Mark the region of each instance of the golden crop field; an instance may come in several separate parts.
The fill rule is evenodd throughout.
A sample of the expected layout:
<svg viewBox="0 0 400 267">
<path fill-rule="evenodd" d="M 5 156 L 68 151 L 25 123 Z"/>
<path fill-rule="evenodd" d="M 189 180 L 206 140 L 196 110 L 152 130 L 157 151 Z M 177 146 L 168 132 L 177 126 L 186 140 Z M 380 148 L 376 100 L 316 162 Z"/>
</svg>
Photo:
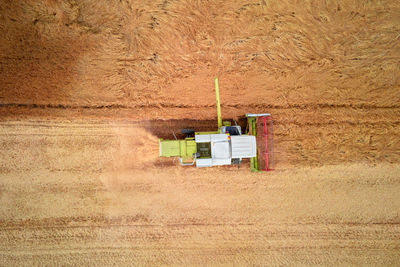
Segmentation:
<svg viewBox="0 0 400 267">
<path fill-rule="evenodd" d="M 247 265 L 399 265 L 400 254 L 400 1 L 280 1 L 198 0 L 112 1 L 4 0 L 0 7 L 0 266 L 62 265 L 200 265 L 242 266 Z M 199 131 L 215 130 L 217 126 L 214 81 L 219 76 L 223 118 L 242 121 L 246 113 L 271 113 L 274 121 L 274 172 L 252 174 L 246 161 L 242 167 L 218 167 L 203 169 L 179 166 L 176 160 L 159 158 L 158 138 L 171 138 L 183 128 L 194 128 Z"/>
</svg>

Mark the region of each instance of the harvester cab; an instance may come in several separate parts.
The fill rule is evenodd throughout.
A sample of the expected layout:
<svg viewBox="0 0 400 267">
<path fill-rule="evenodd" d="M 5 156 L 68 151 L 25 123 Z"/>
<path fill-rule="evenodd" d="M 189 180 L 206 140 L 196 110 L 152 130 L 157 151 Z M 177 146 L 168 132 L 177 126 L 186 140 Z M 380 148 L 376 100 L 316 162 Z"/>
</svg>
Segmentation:
<svg viewBox="0 0 400 267">
<path fill-rule="evenodd" d="M 178 157 L 182 166 L 195 165 L 198 167 L 207 167 L 224 165 L 241 164 L 242 159 L 249 158 L 252 171 L 270 170 L 273 163 L 272 159 L 273 137 L 271 116 L 269 113 L 255 114 L 250 113 L 246 114 L 247 120 L 247 127 L 243 133 L 240 125 L 234 125 L 229 121 L 222 121 L 219 93 L 219 87 L 218 78 L 215 78 L 215 87 L 217 104 L 218 130 L 209 132 L 197 132 L 192 129 L 182 129 L 182 133 L 186 135 L 186 138 L 182 140 L 168 140 L 160 139 L 159 142 L 160 157 Z"/>
</svg>

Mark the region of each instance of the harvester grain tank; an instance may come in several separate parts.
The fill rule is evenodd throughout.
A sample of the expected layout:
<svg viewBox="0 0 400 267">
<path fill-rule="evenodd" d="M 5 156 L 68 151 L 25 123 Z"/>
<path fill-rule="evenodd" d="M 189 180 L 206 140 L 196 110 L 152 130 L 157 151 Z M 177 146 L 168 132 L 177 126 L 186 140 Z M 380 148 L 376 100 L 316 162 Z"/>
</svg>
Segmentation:
<svg viewBox="0 0 400 267">
<path fill-rule="evenodd" d="M 222 121 L 219 92 L 219 87 L 218 78 L 215 78 L 215 86 L 217 106 L 218 127 L 217 131 L 205 132 L 197 132 L 191 129 L 182 129 L 182 133 L 186 135 L 186 138 L 181 140 L 168 140 L 160 139 L 159 142 L 160 157 L 178 157 L 181 165 L 195 165 L 198 167 L 207 167 L 224 165 L 241 164 L 242 160 L 247 158 L 250 159 L 250 166 L 252 171 L 258 171 L 263 170 L 268 171 L 272 169 L 273 143 L 272 120 L 270 113 L 255 114 L 251 113 L 246 114 L 247 120 L 247 125 L 246 129 L 243 133 L 240 125 L 232 125 L 231 121 Z"/>
</svg>

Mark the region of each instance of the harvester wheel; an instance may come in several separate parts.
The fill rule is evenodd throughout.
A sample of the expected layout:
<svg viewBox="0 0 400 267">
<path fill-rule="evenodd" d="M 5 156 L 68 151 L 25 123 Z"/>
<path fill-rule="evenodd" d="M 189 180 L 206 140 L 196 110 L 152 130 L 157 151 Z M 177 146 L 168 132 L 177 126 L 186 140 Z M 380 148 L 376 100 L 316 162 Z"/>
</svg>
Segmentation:
<svg viewBox="0 0 400 267">
<path fill-rule="evenodd" d="M 186 135 L 187 136 L 193 136 L 195 132 L 195 130 L 193 129 L 181 129 L 181 133 Z"/>
<path fill-rule="evenodd" d="M 234 165 L 238 165 L 238 170 L 240 168 L 242 161 L 241 159 L 232 159 L 232 164 Z"/>
</svg>

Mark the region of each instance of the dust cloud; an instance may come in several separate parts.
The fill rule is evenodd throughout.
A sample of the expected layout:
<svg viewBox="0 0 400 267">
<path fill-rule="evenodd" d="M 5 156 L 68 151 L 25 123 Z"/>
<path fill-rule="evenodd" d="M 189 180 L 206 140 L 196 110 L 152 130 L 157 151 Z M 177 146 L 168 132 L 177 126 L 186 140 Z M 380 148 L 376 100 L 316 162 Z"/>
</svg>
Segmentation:
<svg viewBox="0 0 400 267">
<path fill-rule="evenodd" d="M 117 138 L 119 145 L 116 149 L 115 153 L 112 154 L 113 162 L 112 168 L 115 170 L 119 170 L 142 169 L 153 165 L 159 156 L 159 143 L 158 138 L 142 128 L 135 128 L 132 133 L 132 128 L 126 128 L 112 127 L 112 130 Z"/>
<path fill-rule="evenodd" d="M 144 128 L 136 127 L 122 127 L 115 124 L 110 124 L 110 128 L 115 142 L 108 156 L 109 160 L 105 166 L 99 178 L 105 188 L 111 202 L 114 203 L 107 212 L 107 214 L 118 214 L 122 211 L 115 207 L 121 206 L 121 199 L 123 199 L 123 192 L 137 185 L 139 174 L 140 173 L 147 169 L 150 170 L 154 168 L 154 164 L 157 160 L 159 156 L 158 145 L 158 138 L 153 135 Z"/>
</svg>

